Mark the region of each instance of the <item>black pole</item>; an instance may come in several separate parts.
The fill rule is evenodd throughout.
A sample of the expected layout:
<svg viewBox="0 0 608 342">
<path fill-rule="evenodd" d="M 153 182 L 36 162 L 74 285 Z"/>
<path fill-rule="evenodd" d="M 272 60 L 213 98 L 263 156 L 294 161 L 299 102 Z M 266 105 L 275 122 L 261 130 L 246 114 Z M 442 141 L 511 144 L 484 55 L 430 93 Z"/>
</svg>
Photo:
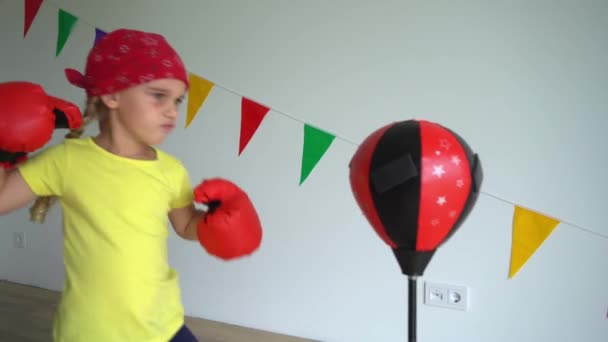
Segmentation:
<svg viewBox="0 0 608 342">
<path fill-rule="evenodd" d="M 417 321 L 416 317 L 417 311 L 417 276 L 408 276 L 408 308 L 409 306 L 408 319 L 409 326 L 408 333 L 408 342 L 416 342 L 417 337 L 416 330 Z"/>
</svg>

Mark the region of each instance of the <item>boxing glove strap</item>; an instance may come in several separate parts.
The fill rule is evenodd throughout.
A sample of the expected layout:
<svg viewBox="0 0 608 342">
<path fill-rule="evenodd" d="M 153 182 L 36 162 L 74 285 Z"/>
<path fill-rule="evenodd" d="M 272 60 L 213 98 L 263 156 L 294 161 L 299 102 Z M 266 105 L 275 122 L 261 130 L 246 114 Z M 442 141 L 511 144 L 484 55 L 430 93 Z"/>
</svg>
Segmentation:
<svg viewBox="0 0 608 342">
<path fill-rule="evenodd" d="M 10 168 L 26 160 L 27 156 L 27 153 L 23 152 L 9 152 L 4 150 L 0 150 L 0 166 L 4 168 Z"/>
<path fill-rule="evenodd" d="M 219 200 L 213 200 L 207 203 L 208 210 L 207 211 L 208 213 L 212 213 L 221 205 L 221 201 Z"/>
</svg>

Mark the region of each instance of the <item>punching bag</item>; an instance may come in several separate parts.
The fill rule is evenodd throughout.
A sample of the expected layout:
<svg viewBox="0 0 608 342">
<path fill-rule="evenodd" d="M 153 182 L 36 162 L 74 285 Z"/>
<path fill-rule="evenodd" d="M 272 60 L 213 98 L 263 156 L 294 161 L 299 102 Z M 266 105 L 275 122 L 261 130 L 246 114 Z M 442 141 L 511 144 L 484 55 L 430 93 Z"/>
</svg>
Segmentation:
<svg viewBox="0 0 608 342">
<path fill-rule="evenodd" d="M 478 197 L 483 176 L 479 158 L 459 135 L 447 128 L 430 121 L 413 119 L 389 124 L 374 131 L 359 146 L 350 162 L 350 182 L 353 195 L 364 216 L 382 241 L 391 248 L 401 270 L 410 280 L 410 341 L 415 341 L 415 302 L 416 278 L 422 275 L 437 249 L 461 226 L 474 206 Z"/>
</svg>

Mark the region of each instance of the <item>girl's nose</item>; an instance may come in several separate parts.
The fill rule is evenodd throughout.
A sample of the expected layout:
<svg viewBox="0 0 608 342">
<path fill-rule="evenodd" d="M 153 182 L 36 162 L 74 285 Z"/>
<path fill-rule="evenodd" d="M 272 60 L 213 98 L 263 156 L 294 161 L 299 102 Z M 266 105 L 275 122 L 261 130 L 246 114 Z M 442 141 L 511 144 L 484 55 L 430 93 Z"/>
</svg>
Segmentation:
<svg viewBox="0 0 608 342">
<path fill-rule="evenodd" d="M 176 118 L 178 114 L 179 109 L 177 105 L 175 104 L 171 106 L 170 107 L 166 112 L 165 110 L 165 115 L 168 117 L 172 118 Z"/>
</svg>

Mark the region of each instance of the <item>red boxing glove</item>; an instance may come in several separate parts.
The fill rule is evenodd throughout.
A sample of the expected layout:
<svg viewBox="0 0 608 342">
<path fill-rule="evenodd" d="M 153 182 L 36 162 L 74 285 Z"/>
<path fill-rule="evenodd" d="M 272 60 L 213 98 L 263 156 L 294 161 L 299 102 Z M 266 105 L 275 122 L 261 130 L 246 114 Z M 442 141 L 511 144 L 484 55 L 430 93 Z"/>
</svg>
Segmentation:
<svg viewBox="0 0 608 342">
<path fill-rule="evenodd" d="M 203 248 L 210 254 L 224 260 L 229 260 L 246 256 L 251 254 L 259 248 L 262 238 L 262 230 L 260 221 L 256 211 L 247 194 L 235 184 L 225 179 L 215 178 L 216 179 L 205 180 L 194 189 L 194 202 L 206 204 L 209 208 L 203 219 L 198 222 L 198 239 Z"/>
<path fill-rule="evenodd" d="M 0 83 L 0 167 L 10 168 L 27 159 L 27 154 L 39 149 L 48 143 L 52 137 L 53 131 L 58 128 L 75 129 L 82 126 L 82 114 L 77 106 L 61 99 L 47 95 L 41 86 L 34 83 L 22 81 L 14 81 L 12 82 Z"/>
</svg>

